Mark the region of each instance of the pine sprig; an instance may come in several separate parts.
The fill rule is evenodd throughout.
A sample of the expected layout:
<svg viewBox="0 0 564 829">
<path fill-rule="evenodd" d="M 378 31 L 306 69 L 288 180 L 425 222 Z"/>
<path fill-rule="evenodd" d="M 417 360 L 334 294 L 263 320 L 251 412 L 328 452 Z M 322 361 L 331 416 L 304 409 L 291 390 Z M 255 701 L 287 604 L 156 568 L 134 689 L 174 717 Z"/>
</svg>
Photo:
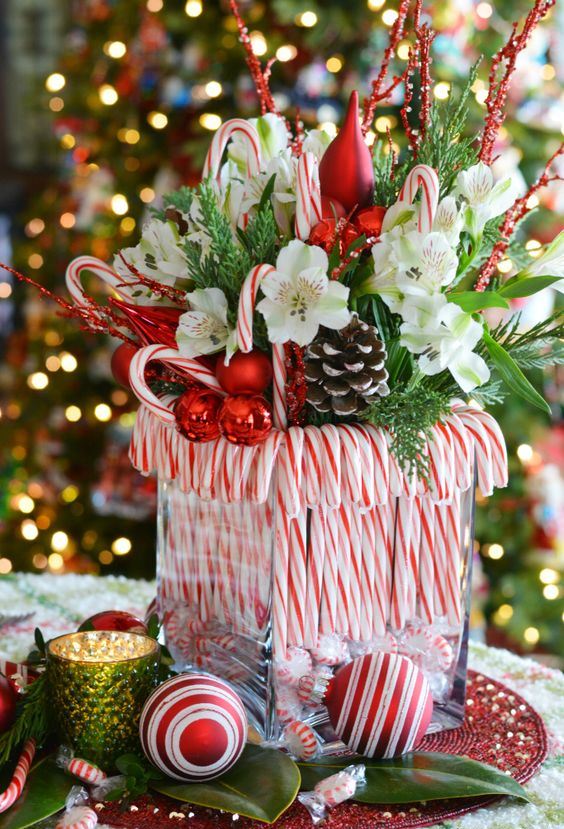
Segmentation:
<svg viewBox="0 0 564 829">
<path fill-rule="evenodd" d="M 523 369 L 543 369 L 551 366 L 564 364 L 564 341 L 558 340 L 554 341 L 548 340 L 537 340 L 511 349 L 511 355 L 517 364 Z"/>
<path fill-rule="evenodd" d="M 48 699 L 46 675 L 42 674 L 26 688 L 22 695 L 22 699 L 20 704 L 16 721 L 11 728 L 0 736 L 0 768 L 5 764 L 16 750 L 29 738 L 34 738 L 38 744 L 42 743 L 52 730 L 52 726 Z"/>
<path fill-rule="evenodd" d="M 422 477 L 427 478 L 429 473 L 428 458 L 425 451 L 427 441 L 431 436 L 431 428 L 450 411 L 449 397 L 442 393 L 428 389 L 425 385 L 420 384 L 412 388 L 405 386 L 394 388 L 388 397 L 381 398 L 362 413 L 361 417 L 374 425 L 387 431 L 391 437 L 390 448 L 402 470 L 416 470 Z"/>
</svg>

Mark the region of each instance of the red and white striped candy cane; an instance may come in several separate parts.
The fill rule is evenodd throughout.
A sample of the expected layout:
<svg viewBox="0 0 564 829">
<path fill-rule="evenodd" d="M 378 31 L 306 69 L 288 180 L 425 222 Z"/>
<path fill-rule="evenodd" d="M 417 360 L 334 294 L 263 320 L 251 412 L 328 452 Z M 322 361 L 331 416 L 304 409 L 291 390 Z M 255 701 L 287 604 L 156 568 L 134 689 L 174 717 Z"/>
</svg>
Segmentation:
<svg viewBox="0 0 564 829">
<path fill-rule="evenodd" d="M 320 634 L 334 634 L 337 629 L 338 581 L 338 557 L 339 545 L 338 522 L 338 510 L 324 506 L 325 546 L 325 555 L 323 567 L 323 575 L 322 596 L 320 620 Z"/>
<path fill-rule="evenodd" d="M 323 447 L 320 430 L 314 426 L 306 426 L 304 432 L 305 437 L 303 458 L 304 464 L 303 474 L 305 486 L 305 490 L 306 504 L 313 509 L 317 507 L 322 503 L 321 494 L 321 484 L 323 472 L 323 466 L 322 459 Z"/>
<path fill-rule="evenodd" d="M 504 436 L 498 423 L 492 415 L 480 409 L 476 409 L 468 407 L 467 411 L 470 416 L 481 423 L 488 437 L 491 449 L 492 464 L 494 483 L 496 487 L 503 487 L 507 486 L 508 478 L 508 468 L 507 451 Z"/>
<path fill-rule="evenodd" d="M 374 457 L 369 436 L 363 427 L 356 425 L 355 432 L 358 443 L 360 463 L 361 489 L 360 502 L 364 509 L 369 509 L 373 507 L 375 502 L 374 471 Z"/>
<path fill-rule="evenodd" d="M 129 277 L 117 274 L 111 267 L 96 257 L 84 255 L 76 258 L 68 265 L 65 275 L 66 286 L 76 306 L 93 310 L 92 300 L 84 290 L 82 283 L 83 272 L 90 272 L 94 274 L 114 291 L 123 299 L 127 300 L 131 299 L 129 291 L 124 287 L 128 282 L 137 284 L 137 278 L 133 275 Z"/>
<path fill-rule="evenodd" d="M 132 390 L 141 402 L 164 423 L 173 424 L 175 420 L 175 415 L 171 404 L 159 399 L 150 389 L 145 379 L 145 371 L 147 364 L 151 361 L 156 360 L 165 362 L 180 370 L 191 378 L 205 385 L 222 396 L 226 395 L 212 371 L 201 363 L 194 359 L 181 356 L 177 350 L 161 345 L 149 345 L 138 350 L 131 361 L 130 370 L 130 379 Z"/>
<path fill-rule="evenodd" d="M 335 425 L 329 424 L 323 424 L 320 428 L 323 445 L 323 490 L 324 501 L 328 507 L 336 507 L 340 505 L 341 501 L 341 469 L 340 446 L 339 430 Z"/>
<path fill-rule="evenodd" d="M 36 744 L 34 739 L 30 739 L 25 742 L 11 780 L 6 790 L 0 794 L 0 813 L 4 812 L 8 809 L 18 800 L 22 793 L 36 749 Z"/>
<path fill-rule="evenodd" d="M 67 810 L 63 816 L 56 824 L 55 829 L 94 829 L 98 822 L 98 815 L 96 811 L 86 806 L 76 806 Z"/>
<path fill-rule="evenodd" d="M 492 446 L 489 435 L 484 425 L 475 415 L 475 410 L 460 407 L 456 409 L 456 413 L 473 438 L 476 455 L 478 484 L 483 495 L 488 496 L 492 494 L 494 487 L 494 468 Z"/>
<path fill-rule="evenodd" d="M 240 134 L 244 139 L 248 150 L 247 159 L 247 177 L 256 176 L 261 170 L 261 153 L 260 138 L 257 130 L 249 121 L 239 118 L 227 120 L 216 132 L 213 138 L 205 160 L 202 176 L 204 180 L 211 174 L 213 178 L 218 178 L 223 155 L 229 141 L 234 134 Z"/>
<path fill-rule="evenodd" d="M 339 424 L 338 428 L 341 447 L 341 462 L 343 489 L 343 494 L 350 503 L 357 504 L 361 498 L 361 468 L 359 450 L 359 441 L 357 435 L 357 430 L 351 426 L 346 424 Z"/>
<path fill-rule="evenodd" d="M 421 233 L 430 233 L 432 228 L 438 204 L 440 187 L 438 176 L 434 169 L 425 164 L 421 164 L 413 167 L 407 176 L 400 192 L 400 199 L 413 203 L 420 186 L 422 191 L 422 198 L 418 221 L 418 228 Z"/>
<path fill-rule="evenodd" d="M 389 492 L 389 469 L 390 465 L 388 447 L 385 435 L 381 430 L 369 424 L 365 424 L 361 428 L 368 438 L 372 448 L 372 452 L 374 476 L 374 495 L 375 503 L 380 505 L 387 503 Z"/>
<path fill-rule="evenodd" d="M 0 659 L 0 674 L 2 674 L 9 679 L 13 678 L 15 676 L 21 677 L 24 685 L 28 685 L 36 679 L 38 675 L 37 672 L 25 665 L 20 663 L 15 663 L 4 659 Z"/>
<path fill-rule="evenodd" d="M 323 578 L 323 571 L 325 552 L 325 531 L 323 509 L 319 506 L 311 509 L 310 514 L 310 523 L 308 535 L 307 574 L 307 587 L 306 594 L 308 606 L 305 621 L 304 647 L 313 648 L 317 643 Z"/>
<path fill-rule="evenodd" d="M 338 589 L 337 622 L 337 632 L 350 635 L 352 639 L 357 639 L 360 625 L 359 612 L 360 598 L 358 592 L 358 586 L 352 572 L 352 548 L 351 544 L 352 534 L 352 524 L 350 504 L 346 500 L 342 500 L 337 513 L 338 519 L 338 558 L 337 579 Z"/>
<path fill-rule="evenodd" d="M 408 591 L 411 527 L 413 508 L 413 501 L 405 497 L 400 497 L 397 502 L 396 528 L 394 550 L 393 585 L 393 591 L 391 607 L 391 623 L 393 628 L 400 629 L 404 627 L 408 614 Z"/>
<path fill-rule="evenodd" d="M 421 532 L 420 533 L 419 568 L 419 615 L 426 623 L 432 623 L 434 618 L 434 581 L 435 577 L 434 562 L 435 527 L 435 515 L 434 506 L 428 495 L 417 499 L 416 504 Z"/>
<path fill-rule="evenodd" d="M 73 757 L 69 762 L 67 768 L 68 772 L 75 777 L 86 783 L 96 785 L 106 779 L 107 775 L 98 767 L 78 757 Z"/>
<path fill-rule="evenodd" d="M 474 451 L 473 440 L 467 429 L 458 416 L 454 412 L 446 417 L 446 424 L 451 434 L 454 451 L 456 484 L 460 490 L 465 491 L 472 485 L 474 461 Z"/>
<path fill-rule="evenodd" d="M 305 152 L 298 158 L 296 186 L 296 201 L 295 234 L 298 239 L 307 240 L 314 225 L 321 221 L 322 215 L 318 163 L 313 153 Z"/>
</svg>

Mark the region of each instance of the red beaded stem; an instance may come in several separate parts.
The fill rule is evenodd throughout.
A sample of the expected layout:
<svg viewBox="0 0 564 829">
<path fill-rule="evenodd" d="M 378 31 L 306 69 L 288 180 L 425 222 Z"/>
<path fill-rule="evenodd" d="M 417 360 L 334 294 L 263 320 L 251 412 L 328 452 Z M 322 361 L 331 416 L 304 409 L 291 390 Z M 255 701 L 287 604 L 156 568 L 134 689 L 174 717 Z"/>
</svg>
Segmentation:
<svg viewBox="0 0 564 829">
<path fill-rule="evenodd" d="M 307 387 L 304 376 L 304 366 L 303 349 L 294 342 L 289 342 L 284 345 L 286 367 L 287 371 L 286 392 L 286 401 L 289 426 L 304 426 L 305 418 L 304 405 L 305 407 Z"/>
<path fill-rule="evenodd" d="M 400 113 L 402 125 L 412 151 L 415 152 L 417 145 L 417 137 L 416 133 L 412 128 L 409 122 L 408 112 L 411 112 L 411 104 L 413 97 L 413 83 L 412 79 L 416 70 L 418 61 L 418 51 L 419 45 L 415 44 L 409 51 L 408 62 L 405 72 L 404 89 L 404 98 Z"/>
<path fill-rule="evenodd" d="M 137 282 L 124 282 L 121 286 L 131 288 L 133 285 L 138 284 L 148 288 L 154 293 L 161 297 L 163 297 L 175 304 L 184 307 L 186 306 L 186 295 L 185 291 L 158 282 L 143 274 L 135 267 L 126 260 L 122 252 L 119 252 L 119 257 L 130 273 L 137 277 Z"/>
<path fill-rule="evenodd" d="M 562 180 L 562 176 L 556 175 L 550 176 L 549 172 L 554 160 L 564 153 L 564 141 L 545 165 L 543 172 L 536 181 L 523 196 L 517 199 L 505 215 L 504 219 L 499 227 L 501 238 L 494 246 L 488 258 L 482 267 L 474 287 L 477 292 L 484 292 L 488 286 L 497 265 L 504 255 L 509 245 L 512 236 L 518 224 L 533 208 L 527 206 L 531 196 L 551 182 L 557 180 Z"/>
<path fill-rule="evenodd" d="M 257 92 L 261 108 L 261 114 L 265 114 L 267 111 L 279 114 L 271 92 L 269 86 L 270 70 L 271 66 L 267 65 L 267 70 L 263 73 L 260 61 L 254 53 L 248 31 L 240 12 L 236 0 L 230 0 L 230 4 L 231 10 L 236 20 L 239 32 L 239 38 L 246 52 L 246 62 Z"/>
<path fill-rule="evenodd" d="M 488 115 L 487 115 L 481 141 L 481 147 L 479 155 L 480 160 L 491 165 L 496 138 L 505 118 L 504 109 L 506 102 L 511 79 L 516 66 L 517 57 L 525 48 L 532 33 L 540 21 L 555 4 L 556 0 L 535 0 L 535 4 L 528 14 L 520 34 L 517 34 L 518 23 L 513 24 L 511 34 L 505 45 L 501 47 L 493 58 L 489 75 L 489 84 L 488 93 L 485 103 Z M 505 62 L 505 69 L 498 80 L 498 71 Z"/>
<path fill-rule="evenodd" d="M 427 23 L 416 29 L 417 39 L 419 46 L 419 59 L 421 90 L 421 103 L 419 117 L 419 121 L 420 127 L 414 154 L 416 158 L 418 147 L 425 138 L 430 119 L 431 103 L 431 91 L 432 81 L 430 71 L 430 66 L 432 62 L 431 53 L 431 46 L 436 35 Z"/>
<path fill-rule="evenodd" d="M 347 267 L 364 252 L 373 246 L 377 240 L 377 237 L 369 237 L 361 246 L 353 251 L 343 260 L 339 266 L 334 268 L 331 272 L 331 279 L 338 280 Z"/>
</svg>

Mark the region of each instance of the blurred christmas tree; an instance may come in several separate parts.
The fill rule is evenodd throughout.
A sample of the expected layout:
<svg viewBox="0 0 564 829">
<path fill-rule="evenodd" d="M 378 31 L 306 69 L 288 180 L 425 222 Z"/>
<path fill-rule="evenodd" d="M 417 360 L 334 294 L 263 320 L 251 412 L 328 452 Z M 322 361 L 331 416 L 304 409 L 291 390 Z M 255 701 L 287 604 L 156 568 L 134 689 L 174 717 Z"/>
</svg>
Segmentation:
<svg viewBox="0 0 564 829">
<path fill-rule="evenodd" d="M 133 242 L 149 201 L 182 182 L 196 183 L 210 135 L 228 117 L 257 115 L 257 104 L 227 0 L 77 0 L 69 3 L 59 63 L 45 70 L 44 85 L 25 106 L 36 114 L 35 143 L 48 166 L 40 171 L 48 183 L 36 193 L 14 241 L 14 265 L 61 294 L 65 267 L 74 256 L 88 253 L 110 262 L 114 251 Z M 52 305 L 4 277 L 0 285 L 0 312 L 7 321 L 0 384 L 3 441 L 0 451 L 0 505 L 1 573 L 11 569 L 98 570 L 153 575 L 154 486 L 131 471 L 125 456 L 135 402 L 128 391 L 114 387 L 109 366 L 112 347 L 78 331 L 74 323 L 55 317 Z M 271 81 L 280 107 L 292 119 L 298 117 L 334 132 L 351 88 L 366 93 L 379 68 L 390 28 L 399 23 L 396 0 L 307 0 L 241 2 L 254 53 L 264 60 L 275 58 Z M 554 8 L 518 65 L 496 166 L 531 180 L 558 145 L 564 105 L 558 91 L 564 72 L 563 27 Z M 516 640 L 537 644 L 528 628 L 538 630 L 540 643 L 555 647 L 549 630 L 558 602 L 538 576 L 547 569 L 530 556 L 533 517 L 528 507 L 522 507 L 522 521 L 492 526 L 495 510 L 505 517 L 506 504 L 492 499 L 477 532 L 492 586 L 491 610 L 497 623 L 509 623 L 500 610 L 521 587 L 521 578 L 529 587 L 527 607 L 506 626 Z M 482 52 L 489 58 L 506 38 L 513 21 L 527 12 L 530 4 L 441 0 L 428 9 L 438 34 L 434 44 L 434 96 L 441 101 L 459 92 L 461 80 Z M 531 217 L 529 248 L 533 256 L 564 211 L 563 189 L 552 186 L 539 193 L 541 208 Z M 401 84 L 379 109 L 369 139 L 388 147 L 388 129 L 395 143 L 402 95 Z M 510 449 L 515 466 L 510 499 L 525 493 L 524 464 L 515 459 L 516 446 L 531 443 L 531 412 L 525 412 L 521 428 L 508 420 L 505 432 L 520 439 Z M 484 60 L 473 88 L 475 124 L 483 114 L 488 66 Z M 409 55 L 410 40 L 401 38 L 394 53 L 394 70 L 401 75 Z M 501 273 L 511 273 L 512 263 L 506 259 L 499 264 Z M 50 114 L 51 135 L 39 127 Z M 495 544 L 504 543 L 504 557 L 497 560 Z M 15 134 L 13 144 L 21 147 L 21 135 Z"/>
</svg>

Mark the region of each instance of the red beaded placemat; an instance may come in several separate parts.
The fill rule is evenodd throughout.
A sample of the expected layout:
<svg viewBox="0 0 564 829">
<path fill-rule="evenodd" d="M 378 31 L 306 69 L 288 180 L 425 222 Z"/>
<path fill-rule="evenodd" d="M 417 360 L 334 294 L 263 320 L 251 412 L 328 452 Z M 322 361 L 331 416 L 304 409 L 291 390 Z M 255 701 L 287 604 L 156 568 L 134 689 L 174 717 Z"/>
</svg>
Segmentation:
<svg viewBox="0 0 564 829">
<path fill-rule="evenodd" d="M 471 671 L 469 675 L 465 722 L 460 728 L 428 736 L 422 742 L 418 749 L 462 755 L 496 766 L 522 783 L 530 779 L 540 767 L 547 755 L 547 735 L 542 719 L 524 699 L 497 681 Z M 440 800 L 405 805 L 376 806 L 347 802 L 332 810 L 323 825 L 327 829 L 410 829 L 427 826 L 457 817 L 494 802 L 500 798 L 488 797 L 472 799 Z M 100 823 L 126 829 L 171 829 L 171 825 L 189 824 L 191 829 L 261 829 L 265 824 L 155 795 L 142 797 L 126 812 L 117 804 L 107 804 L 99 814 Z M 275 829 L 311 829 L 311 818 L 301 804 L 295 803 L 274 825 Z"/>
</svg>

